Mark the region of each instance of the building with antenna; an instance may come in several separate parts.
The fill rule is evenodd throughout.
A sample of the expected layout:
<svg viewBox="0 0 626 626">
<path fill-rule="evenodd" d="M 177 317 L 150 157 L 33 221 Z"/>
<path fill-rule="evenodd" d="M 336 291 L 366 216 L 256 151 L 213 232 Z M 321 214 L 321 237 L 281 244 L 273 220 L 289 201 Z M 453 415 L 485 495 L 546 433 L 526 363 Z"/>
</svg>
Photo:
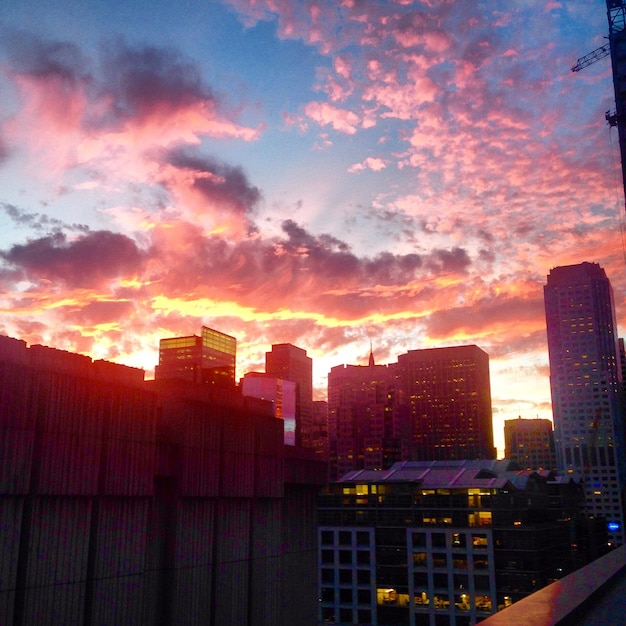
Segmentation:
<svg viewBox="0 0 626 626">
<path fill-rule="evenodd" d="M 477 346 L 469 345 L 408 351 L 398 357 L 397 363 L 376 366 L 371 349 L 367 366 L 347 365 L 332 367 L 328 379 L 329 430 L 331 442 L 331 480 L 353 470 L 362 469 L 387 469 L 398 460 L 447 460 L 495 459 L 496 453 L 493 443 L 492 414 L 488 355 Z"/>
<path fill-rule="evenodd" d="M 577 473 L 583 475 L 587 514 L 606 517 L 611 540 L 619 545 L 624 543 L 624 523 L 622 502 L 626 464 L 624 445 L 622 393 L 622 374 L 613 293 L 610 283 L 603 268 L 596 263 L 584 262 L 580 264 L 553 268 L 548 276 L 544 291 L 550 371 L 550 379 L 558 470 L 563 473 Z"/>
</svg>

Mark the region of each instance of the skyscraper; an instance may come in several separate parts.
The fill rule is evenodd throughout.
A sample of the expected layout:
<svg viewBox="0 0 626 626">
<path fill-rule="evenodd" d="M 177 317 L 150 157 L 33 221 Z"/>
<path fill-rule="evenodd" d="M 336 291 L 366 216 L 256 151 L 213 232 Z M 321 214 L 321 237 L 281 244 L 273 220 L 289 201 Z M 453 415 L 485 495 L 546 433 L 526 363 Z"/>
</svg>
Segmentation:
<svg viewBox="0 0 626 626">
<path fill-rule="evenodd" d="M 505 420 L 504 425 L 505 451 L 505 458 L 518 463 L 524 470 L 539 469 L 551 470 L 556 469 L 556 459 L 553 426 L 551 421 L 547 419 L 525 419 L 521 418 Z"/>
<path fill-rule="evenodd" d="M 621 545 L 624 540 L 624 526 L 622 500 L 625 464 L 623 422 L 621 399 L 622 375 L 620 362 L 613 292 L 605 271 L 596 263 L 583 263 L 555 268 L 550 271 L 544 291 L 550 371 L 550 378 L 558 469 L 562 472 L 579 473 L 583 476 L 587 510 L 589 514 L 605 516 L 611 539 Z"/>
<path fill-rule="evenodd" d="M 312 401 L 312 359 L 307 356 L 306 350 L 287 343 L 273 344 L 271 352 L 266 352 L 266 361 L 265 370 L 268 375 L 294 382 L 296 386 L 296 428 L 295 441 L 296 445 L 309 448 L 313 447 L 311 439 Z"/>
<path fill-rule="evenodd" d="M 266 400 L 272 403 L 274 417 L 282 420 L 284 424 L 284 444 L 289 445 L 295 445 L 296 405 L 296 383 L 260 372 L 249 372 L 244 375 L 240 382 L 242 396 L 253 397 Z"/>
<path fill-rule="evenodd" d="M 331 478 L 340 477 L 348 471 L 360 469 L 369 469 L 373 470 L 389 468 L 394 462 L 401 459 L 400 452 L 399 434 L 394 432 L 390 373 L 387 365 L 376 365 L 371 352 L 368 366 L 352 365 L 340 365 L 332 368 L 328 377 L 328 397 L 329 431 L 331 435 L 331 455 L 330 474 Z"/>
<path fill-rule="evenodd" d="M 412 350 L 398 357 L 398 364 L 393 366 L 396 381 L 398 410 L 406 412 L 410 424 L 412 445 L 411 455 L 414 460 L 446 460 L 495 459 L 496 453 L 493 442 L 492 411 L 490 385 L 489 356 L 476 345 L 461 346 L 416 350 Z"/>
<path fill-rule="evenodd" d="M 201 336 L 189 336 L 161 339 L 159 347 L 159 363 L 155 371 L 155 379 L 181 379 L 199 383 L 206 383 L 224 385 L 234 385 L 235 381 L 236 353 L 236 339 L 219 331 L 202 326 Z"/>
</svg>

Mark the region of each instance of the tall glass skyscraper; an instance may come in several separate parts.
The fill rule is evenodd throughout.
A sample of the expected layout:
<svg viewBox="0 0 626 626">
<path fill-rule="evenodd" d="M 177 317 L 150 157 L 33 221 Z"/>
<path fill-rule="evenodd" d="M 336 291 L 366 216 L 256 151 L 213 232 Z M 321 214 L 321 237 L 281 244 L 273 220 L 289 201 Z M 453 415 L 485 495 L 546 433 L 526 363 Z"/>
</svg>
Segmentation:
<svg viewBox="0 0 626 626">
<path fill-rule="evenodd" d="M 617 544 L 624 544 L 624 517 L 622 503 L 626 458 L 624 447 L 622 395 L 622 379 L 613 294 L 612 288 L 604 270 L 596 263 L 584 263 L 554 268 L 550 271 L 544 291 L 557 464 L 560 471 L 581 474 L 584 481 L 587 513 L 604 516 L 607 521 L 611 540 Z"/>
</svg>

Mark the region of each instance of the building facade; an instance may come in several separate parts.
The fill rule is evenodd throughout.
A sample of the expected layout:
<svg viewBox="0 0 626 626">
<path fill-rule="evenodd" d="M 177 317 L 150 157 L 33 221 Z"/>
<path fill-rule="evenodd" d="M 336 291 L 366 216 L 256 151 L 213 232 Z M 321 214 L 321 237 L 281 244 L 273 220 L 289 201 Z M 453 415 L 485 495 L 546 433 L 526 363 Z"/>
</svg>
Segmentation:
<svg viewBox="0 0 626 626">
<path fill-rule="evenodd" d="M 368 366 L 348 365 L 332 367 L 328 377 L 329 428 L 331 443 L 330 475 L 333 480 L 354 469 L 387 469 L 398 460 L 438 460 L 495 459 L 496 451 L 493 442 L 492 412 L 488 355 L 475 345 L 409 351 L 398 357 L 397 363 L 376 366 L 371 351 Z"/>
<path fill-rule="evenodd" d="M 584 479 L 587 509 L 590 514 L 606 517 L 613 542 L 624 544 L 623 496 L 625 463 L 622 392 L 623 386 L 612 288 L 604 270 L 598 264 L 585 262 L 580 264 L 554 268 L 549 273 L 544 292 L 556 452 L 559 471 L 580 473 Z"/>
<path fill-rule="evenodd" d="M 400 447 L 400 433 L 393 409 L 393 383 L 388 365 L 375 365 L 372 353 L 367 366 L 351 365 L 343 365 L 332 367 L 328 377 L 328 407 L 331 457 L 330 470 L 332 479 L 338 478 L 347 472 L 358 469 L 379 469 L 388 468 L 395 462 L 402 459 Z"/>
<path fill-rule="evenodd" d="M 518 471 L 510 461 L 399 462 L 387 471 L 353 471 L 329 486 L 319 500 L 319 548 L 320 622 L 336 624 L 368 624 L 372 626 L 470 626 L 570 572 L 578 563 L 572 544 L 578 544 L 577 518 L 582 507 L 582 490 L 572 477 L 559 478 L 552 472 Z"/>
<path fill-rule="evenodd" d="M 144 382 L 144 371 L 76 355 L 0 336 L 0 625 L 19 626 L 116 624 L 146 626 L 244 624 L 248 626 L 315 626 L 318 612 L 316 530 L 316 495 L 326 479 L 326 468 L 313 454 L 283 444 L 283 424 L 273 417 L 269 403 L 241 396 L 236 389 L 165 379 Z"/>
<path fill-rule="evenodd" d="M 544 469 L 553 470 L 557 469 L 553 427 L 552 422 L 547 419 L 519 419 L 504 420 L 505 458 L 517 462 L 522 469 Z"/>
<path fill-rule="evenodd" d="M 235 382 L 236 360 L 236 339 L 219 331 L 206 327 L 202 327 L 200 336 L 194 335 L 190 336 L 161 339 L 159 347 L 159 364 L 155 367 L 155 379 L 181 379 L 196 383 L 202 383 L 220 386 L 233 386 Z"/>
<path fill-rule="evenodd" d="M 496 459 L 496 452 L 493 442 L 492 414 L 489 363 L 489 356 L 476 345 L 416 350 L 412 350 L 398 357 L 398 362 L 393 367 L 397 389 L 396 398 L 397 410 L 403 411 L 409 420 L 411 436 L 411 456 L 412 460 Z"/>
<path fill-rule="evenodd" d="M 295 439 L 296 445 L 310 449 L 314 447 L 312 439 L 313 392 L 312 371 L 312 359 L 307 356 L 306 350 L 288 343 L 272 344 L 272 350 L 266 353 L 265 371 L 268 375 L 294 382 L 296 386 L 296 424 Z"/>
<path fill-rule="evenodd" d="M 240 383 L 241 392 L 244 397 L 253 397 L 271 402 L 273 413 L 276 418 L 283 420 L 284 430 L 284 444 L 295 446 L 296 412 L 296 383 L 269 375 L 261 372 L 250 372 L 245 374 Z"/>
</svg>

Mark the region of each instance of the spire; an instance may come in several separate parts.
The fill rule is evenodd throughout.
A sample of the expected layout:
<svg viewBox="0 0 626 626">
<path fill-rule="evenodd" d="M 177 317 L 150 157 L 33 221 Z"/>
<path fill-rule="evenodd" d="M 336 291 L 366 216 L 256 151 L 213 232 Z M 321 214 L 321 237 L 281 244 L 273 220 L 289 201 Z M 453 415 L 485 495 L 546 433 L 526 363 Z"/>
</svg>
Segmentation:
<svg viewBox="0 0 626 626">
<path fill-rule="evenodd" d="M 375 365 L 374 357 L 373 355 L 372 342 L 370 339 L 370 347 L 369 364 L 367 364 L 371 367 Z"/>
</svg>

